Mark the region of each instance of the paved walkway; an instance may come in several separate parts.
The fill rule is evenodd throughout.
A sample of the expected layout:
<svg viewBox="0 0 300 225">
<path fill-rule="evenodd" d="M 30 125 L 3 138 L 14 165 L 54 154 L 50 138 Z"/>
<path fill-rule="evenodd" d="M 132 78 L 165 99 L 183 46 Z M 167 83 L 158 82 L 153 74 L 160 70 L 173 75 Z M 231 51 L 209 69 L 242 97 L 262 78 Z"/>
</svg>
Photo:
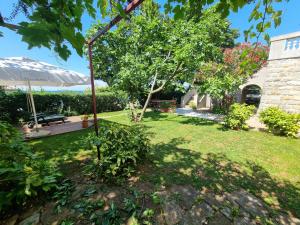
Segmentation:
<svg viewBox="0 0 300 225">
<path fill-rule="evenodd" d="M 153 224 L 160 225 L 260 225 L 264 224 L 283 225 L 300 225 L 300 220 L 283 211 L 274 211 L 259 198 L 255 196 L 243 189 L 240 189 L 232 192 L 216 193 L 205 190 L 199 191 L 190 185 L 172 185 L 168 188 L 162 187 L 159 191 L 153 192 L 153 188 L 139 189 L 139 200 L 155 213 L 154 206 L 150 197 L 154 192 L 159 200 L 155 207 L 159 213 L 153 215 Z M 72 194 L 68 198 L 68 204 L 61 207 L 61 213 L 56 213 L 56 203 L 51 201 L 46 203 L 43 207 L 29 209 L 21 214 L 17 214 L 6 220 L 3 224 L 20 225 L 35 224 L 33 225 L 56 224 L 63 224 L 58 222 L 70 218 L 79 225 L 95 224 L 92 220 L 90 215 L 98 215 L 102 212 L 101 206 L 95 211 L 94 205 L 88 204 L 91 202 L 103 201 L 106 205 L 103 210 L 108 210 L 110 202 L 116 202 L 118 209 L 122 209 L 122 203 L 125 199 L 135 201 L 131 192 L 126 191 L 126 188 L 116 187 L 108 187 L 98 183 L 88 184 L 81 181 L 77 181 L 74 189 L 70 189 Z M 128 219 L 126 224 L 137 224 Z M 101 222 L 101 218 L 99 215 L 97 221 Z M 89 190 L 94 191 L 89 194 Z M 121 216 L 118 212 L 116 215 Z M 87 180 L 83 178 L 83 181 Z"/>
<path fill-rule="evenodd" d="M 247 122 L 247 123 L 250 128 L 250 129 L 261 130 L 265 130 L 266 128 L 266 126 L 262 123 L 259 121 L 259 118 L 257 114 L 256 114 L 250 118 Z"/>
<path fill-rule="evenodd" d="M 39 125 L 39 132 L 37 132 L 33 129 L 30 130 L 30 133 L 25 135 L 26 140 L 27 139 L 31 139 L 60 134 L 71 132 L 84 129 L 86 128 L 82 128 L 82 123 L 81 116 L 72 116 L 66 118 L 65 123 L 61 122 L 62 121 L 49 123 L 49 126 L 43 126 Z M 114 115 L 110 116 L 99 116 L 98 114 L 98 119 L 102 119 L 120 116 L 126 114 L 124 113 Z M 93 126 L 93 119 L 89 119 L 89 127 Z"/>
<path fill-rule="evenodd" d="M 219 123 L 223 121 L 224 117 L 224 115 L 209 113 L 211 112 L 199 111 L 195 111 L 191 109 L 185 108 L 177 108 L 176 111 L 177 114 L 180 115 L 192 117 L 196 117 L 200 118 L 214 121 L 219 122 Z M 252 129 L 258 130 L 262 130 L 266 129 L 266 126 L 260 122 L 257 114 L 254 114 L 247 122 L 247 123 L 251 130 Z"/>
<path fill-rule="evenodd" d="M 85 129 L 86 128 L 82 128 L 82 123 L 81 116 L 71 116 L 73 117 L 68 117 L 65 121 L 65 123 L 61 122 L 55 122 L 49 123 L 49 126 L 43 126 L 39 125 L 39 132 L 37 132 L 33 129 L 32 128 L 30 133 L 25 135 L 26 139 L 30 139 L 42 137 L 46 136 L 50 136 L 59 134 L 71 132 L 83 129 Z M 93 125 L 93 121 L 89 119 L 89 127 Z"/>
<path fill-rule="evenodd" d="M 176 110 L 176 114 L 186 116 L 192 117 L 196 117 L 200 118 L 214 121 L 218 122 L 222 122 L 224 118 L 224 115 L 214 114 L 209 112 L 205 112 L 195 111 L 191 109 L 185 108 L 177 108 Z"/>
<path fill-rule="evenodd" d="M 203 191 L 199 193 L 196 189 L 188 185 L 173 185 L 170 189 L 157 192 L 162 200 L 162 208 L 163 216 L 161 224 L 173 225 L 177 224 L 188 225 L 249 225 L 267 224 L 263 221 L 271 221 L 268 224 L 289 225 L 300 225 L 300 219 L 279 211 L 278 214 L 272 215 L 271 210 L 262 200 L 242 189 L 230 193 L 226 192 L 222 194 L 218 194 L 211 192 Z"/>
</svg>

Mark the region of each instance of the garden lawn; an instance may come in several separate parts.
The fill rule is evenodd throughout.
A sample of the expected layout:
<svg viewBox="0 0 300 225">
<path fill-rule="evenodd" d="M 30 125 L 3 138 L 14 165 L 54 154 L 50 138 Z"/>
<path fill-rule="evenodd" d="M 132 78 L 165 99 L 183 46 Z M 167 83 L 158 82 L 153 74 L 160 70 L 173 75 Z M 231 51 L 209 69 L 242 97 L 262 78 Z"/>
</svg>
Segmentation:
<svg viewBox="0 0 300 225">
<path fill-rule="evenodd" d="M 180 184 L 189 183 L 200 189 L 205 187 L 218 192 L 229 191 L 242 188 L 262 198 L 271 206 L 291 211 L 300 218 L 300 140 L 276 136 L 264 132 L 223 130 L 221 126 L 213 122 L 197 118 L 178 116 L 174 114 L 147 112 L 143 123 L 153 134 L 151 141 L 154 149 L 151 155 L 149 162 L 145 162 L 140 168 L 138 173 L 143 180 L 159 185 Z M 37 152 L 54 163 L 60 163 L 64 172 L 70 172 L 70 168 L 65 165 L 82 160 L 88 156 L 96 157 L 95 151 L 85 151 L 81 141 L 92 129 L 85 130 L 41 139 L 29 142 Z M 119 112 L 103 113 L 98 116 L 106 121 L 110 121 L 129 125 L 128 112 L 121 111 Z"/>
</svg>

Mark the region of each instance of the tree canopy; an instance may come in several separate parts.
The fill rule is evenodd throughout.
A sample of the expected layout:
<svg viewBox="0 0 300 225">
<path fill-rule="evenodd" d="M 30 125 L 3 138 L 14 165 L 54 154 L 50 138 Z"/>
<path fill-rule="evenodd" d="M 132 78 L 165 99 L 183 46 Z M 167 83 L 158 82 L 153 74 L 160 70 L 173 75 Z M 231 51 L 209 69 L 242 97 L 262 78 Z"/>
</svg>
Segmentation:
<svg viewBox="0 0 300 225">
<path fill-rule="evenodd" d="M 130 21 L 122 21 L 115 30 L 109 32 L 100 38 L 93 46 L 93 58 L 95 75 L 109 84 L 127 92 L 132 103 L 140 99 L 147 94 L 148 96 L 144 109 L 153 94 L 160 91 L 168 85 L 176 82 L 185 81 L 191 81 L 202 62 L 211 61 L 222 61 L 223 57 L 222 48 L 233 46 L 236 35 L 236 31 L 230 29 L 230 25 L 228 21 L 223 19 L 220 14 L 215 12 L 216 8 L 211 8 L 203 13 L 201 20 L 196 21 L 183 19 L 175 20 L 167 16 L 159 15 L 150 17 L 143 10 L 136 15 L 130 17 Z M 88 32 L 88 37 L 94 34 L 99 26 L 104 26 L 101 24 L 95 24 Z"/>
<path fill-rule="evenodd" d="M 249 43 L 243 43 L 232 48 L 228 48 L 224 50 L 224 57 L 222 62 L 212 62 L 204 63 L 199 67 L 199 71 L 195 76 L 195 80 L 194 84 L 200 93 L 209 94 L 214 100 L 219 101 L 219 107 L 225 110 L 227 110 L 233 99 L 233 96 L 237 91 L 240 85 L 242 84 L 251 76 L 265 65 L 267 61 L 269 51 L 268 47 L 261 44 L 252 45 Z"/>
<path fill-rule="evenodd" d="M 115 15 L 119 13 L 124 17 L 123 7 L 128 4 L 128 0 L 17 0 L 13 7 L 12 12 L 7 15 L 3 15 L 0 8 L 0 27 L 4 27 L 13 30 L 22 36 L 22 40 L 27 43 L 29 48 L 36 47 L 46 47 L 53 50 L 58 53 L 60 57 L 66 60 L 71 55 L 70 44 L 75 49 L 78 55 L 82 56 L 83 52 L 83 46 L 85 42 L 84 35 L 82 28 L 82 18 L 85 12 L 92 18 L 96 18 L 96 15 L 101 15 L 102 18 Z M 273 9 L 275 4 L 283 2 L 288 2 L 288 0 L 223 0 L 167 0 L 164 6 L 165 14 L 174 15 L 174 19 L 187 18 L 199 20 L 204 10 L 203 9 L 216 4 L 216 11 L 220 13 L 225 17 L 232 11 L 236 12 L 246 5 L 253 3 L 255 5 L 249 17 L 249 22 L 254 22 L 252 26 L 244 32 L 246 37 L 256 38 L 259 39 L 264 32 L 273 25 L 278 26 L 281 22 L 282 11 Z M 19 13 L 25 14 L 26 19 L 15 25 L 14 20 Z M 265 39 L 270 38 L 265 33 Z M 0 37 L 4 34 L 0 30 Z"/>
</svg>

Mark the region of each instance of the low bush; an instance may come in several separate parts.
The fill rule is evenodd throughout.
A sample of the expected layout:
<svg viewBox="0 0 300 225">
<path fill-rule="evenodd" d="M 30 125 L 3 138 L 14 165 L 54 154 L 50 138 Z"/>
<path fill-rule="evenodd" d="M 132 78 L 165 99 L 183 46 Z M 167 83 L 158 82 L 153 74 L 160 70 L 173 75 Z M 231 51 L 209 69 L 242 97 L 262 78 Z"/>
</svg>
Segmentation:
<svg viewBox="0 0 300 225">
<path fill-rule="evenodd" d="M 159 104 L 159 107 L 162 109 L 169 109 L 174 107 L 172 102 L 167 100 L 162 102 Z"/>
<path fill-rule="evenodd" d="M 225 110 L 223 107 L 222 107 L 218 105 L 214 105 L 213 104 L 212 113 L 222 115 L 227 114 L 226 108 Z"/>
<path fill-rule="evenodd" d="M 198 109 L 197 108 L 197 105 L 192 101 L 189 102 L 189 107 L 194 110 Z"/>
<path fill-rule="evenodd" d="M 137 125 L 127 126 L 114 123 L 102 122 L 99 126 L 99 138 L 94 135 L 90 135 L 87 139 L 87 143 L 89 144 L 89 148 L 99 145 L 101 154 L 100 160 L 95 168 L 97 172 L 97 176 L 104 177 L 109 179 L 118 177 L 118 178 L 131 176 L 130 175 L 134 172 L 138 162 L 144 158 L 150 149 L 150 145 L 149 134 L 142 125 Z"/>
<path fill-rule="evenodd" d="M 81 115 L 76 111 L 70 109 L 72 108 L 68 107 L 67 108 L 65 111 L 64 109 L 62 113 L 65 114 L 63 115 L 67 117 L 72 116 L 76 116 Z"/>
<path fill-rule="evenodd" d="M 16 129 L 6 122 L 0 122 L 0 189 L 0 210 L 1 214 L 11 206 L 24 205 L 28 199 L 42 192 L 46 192 L 56 187 L 57 179 L 60 175 L 55 168 L 47 162 L 39 158 L 26 143 L 22 141 L 20 134 Z"/>
<path fill-rule="evenodd" d="M 297 135 L 298 131 L 300 128 L 299 121 L 300 123 L 300 115 L 298 114 L 291 114 L 287 112 L 284 111 L 278 107 L 269 107 L 261 112 L 260 115 L 260 119 L 268 128 L 268 130 L 274 134 L 294 137 Z"/>
<path fill-rule="evenodd" d="M 235 103 L 230 106 L 228 114 L 225 117 L 224 122 L 224 126 L 228 128 L 236 130 L 243 129 L 248 129 L 246 122 L 251 116 L 252 115 L 254 114 L 255 107 L 256 106 L 243 104 Z"/>
</svg>

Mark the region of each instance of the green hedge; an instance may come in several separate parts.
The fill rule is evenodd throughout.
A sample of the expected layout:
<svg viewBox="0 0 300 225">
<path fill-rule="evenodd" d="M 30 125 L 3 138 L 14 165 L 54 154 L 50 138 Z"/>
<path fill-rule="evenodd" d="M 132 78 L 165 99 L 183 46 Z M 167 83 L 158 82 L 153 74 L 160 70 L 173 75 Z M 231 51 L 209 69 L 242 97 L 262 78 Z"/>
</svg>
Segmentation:
<svg viewBox="0 0 300 225">
<path fill-rule="evenodd" d="M 37 112 L 49 112 L 54 113 L 58 109 L 53 105 L 57 104 L 59 106 L 59 102 L 63 100 L 63 109 L 59 111 L 61 113 L 65 111 L 75 111 L 77 114 L 92 113 L 92 99 L 91 95 L 83 94 L 61 93 L 36 92 L 34 95 L 34 99 Z M 19 118 L 26 118 L 26 114 L 28 110 L 26 93 L 20 91 L 5 94 L 4 92 L 0 93 L 0 108 L 1 112 L 0 119 L 12 122 L 17 122 Z M 97 112 L 113 111 L 122 110 L 126 105 L 126 98 L 125 94 L 112 92 L 105 92 L 101 93 L 97 93 L 96 98 Z M 25 112 L 25 113 L 20 111 L 21 107 Z"/>
</svg>

